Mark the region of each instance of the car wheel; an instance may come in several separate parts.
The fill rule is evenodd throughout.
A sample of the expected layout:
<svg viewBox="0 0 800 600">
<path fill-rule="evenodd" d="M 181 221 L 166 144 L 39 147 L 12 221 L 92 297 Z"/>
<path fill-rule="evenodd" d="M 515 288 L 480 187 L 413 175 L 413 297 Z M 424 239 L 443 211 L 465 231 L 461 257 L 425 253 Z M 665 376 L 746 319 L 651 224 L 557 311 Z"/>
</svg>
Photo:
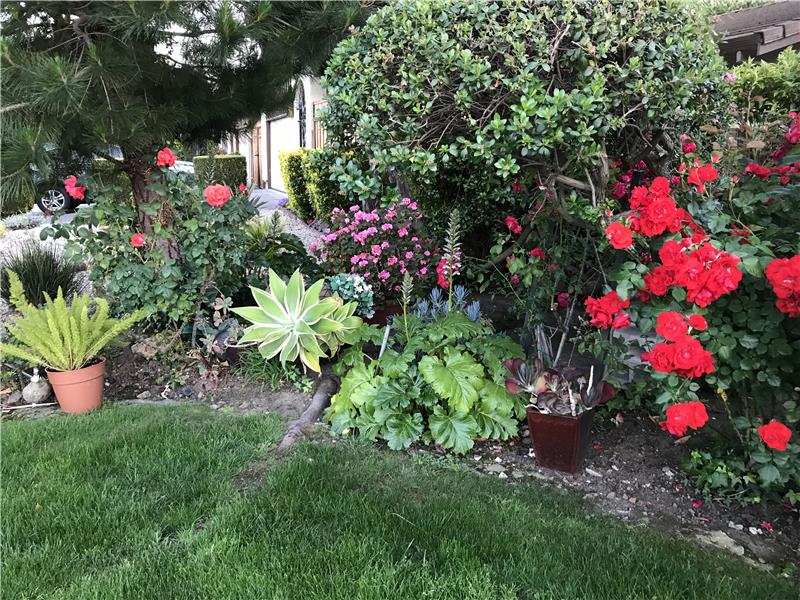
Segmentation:
<svg viewBox="0 0 800 600">
<path fill-rule="evenodd" d="M 40 209 L 45 213 L 53 213 L 61 211 L 70 211 L 73 207 L 73 203 L 71 198 L 63 187 L 54 187 L 43 190 L 38 196 L 36 202 Z"/>
</svg>

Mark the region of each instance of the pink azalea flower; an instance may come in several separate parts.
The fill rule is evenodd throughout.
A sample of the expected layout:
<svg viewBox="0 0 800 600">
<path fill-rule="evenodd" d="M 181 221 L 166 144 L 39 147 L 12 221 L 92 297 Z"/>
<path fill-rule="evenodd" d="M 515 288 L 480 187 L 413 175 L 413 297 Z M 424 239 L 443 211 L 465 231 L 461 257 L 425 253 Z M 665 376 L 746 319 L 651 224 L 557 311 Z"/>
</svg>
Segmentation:
<svg viewBox="0 0 800 600">
<path fill-rule="evenodd" d="M 383 270 L 378 274 L 378 278 L 382 281 L 384 281 L 390 277 L 390 273 L 385 270 Z"/>
<path fill-rule="evenodd" d="M 412 259 L 414 255 L 413 252 L 409 251 L 405 253 L 405 258 L 410 260 L 411 259 Z"/>
<path fill-rule="evenodd" d="M 408 229 L 404 227 L 403 227 L 398 230 L 398 236 L 400 237 L 404 237 L 408 235 Z"/>
<path fill-rule="evenodd" d="M 385 223 L 381 225 L 381 230 L 383 231 L 387 231 L 392 229 L 393 227 L 393 225 L 389 223 Z"/>
</svg>

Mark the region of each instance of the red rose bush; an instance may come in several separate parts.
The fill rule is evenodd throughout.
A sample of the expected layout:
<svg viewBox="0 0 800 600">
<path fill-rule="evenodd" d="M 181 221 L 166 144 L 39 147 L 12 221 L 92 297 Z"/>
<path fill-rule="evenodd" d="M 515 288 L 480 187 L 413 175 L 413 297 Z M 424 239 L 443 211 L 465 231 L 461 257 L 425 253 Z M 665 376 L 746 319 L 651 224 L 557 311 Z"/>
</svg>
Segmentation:
<svg viewBox="0 0 800 600">
<path fill-rule="evenodd" d="M 730 165 L 717 156 L 704 162 L 696 142 L 684 140 L 683 150 L 692 160 L 671 177 L 642 177 L 642 185 L 630 185 L 623 172 L 611 186 L 610 194 L 622 203 L 620 214 L 610 215 L 603 231 L 610 247 L 626 254 L 626 261 L 611 278 L 617 287 L 585 301 L 588 322 L 599 329 L 612 329 L 628 321 L 644 332 L 642 362 L 663 389 L 658 399 L 666 416 L 661 426 L 672 435 L 683 436 L 702 430 L 711 419 L 727 418 L 728 425 L 714 427 L 727 437 L 727 453 L 693 451 L 689 471 L 709 493 L 731 493 L 742 499 L 755 502 L 767 491 L 782 493 L 791 502 L 800 502 L 800 444 L 798 438 L 800 371 L 797 367 L 800 348 L 800 244 L 797 239 L 800 190 L 800 163 L 793 147 L 800 142 L 800 118 L 794 114 L 783 145 L 763 164 L 752 161 L 743 166 Z M 714 473 L 729 472 L 724 482 Z"/>
</svg>

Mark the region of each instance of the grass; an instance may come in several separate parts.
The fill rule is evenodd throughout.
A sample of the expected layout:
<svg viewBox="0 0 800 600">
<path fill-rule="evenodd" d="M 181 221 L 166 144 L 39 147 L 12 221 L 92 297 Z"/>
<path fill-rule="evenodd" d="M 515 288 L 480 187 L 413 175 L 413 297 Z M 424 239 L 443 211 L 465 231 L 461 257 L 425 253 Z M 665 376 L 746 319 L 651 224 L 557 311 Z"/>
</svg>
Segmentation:
<svg viewBox="0 0 800 600">
<path fill-rule="evenodd" d="M 271 467 L 263 484 L 244 496 L 229 485 L 235 473 L 278 438 L 277 421 L 270 418 L 223 415 L 194 408 L 118 407 L 90 416 L 3 424 L 4 597 L 78 599 L 120 598 L 399 599 L 682 599 L 798 598 L 791 583 L 752 569 L 736 559 L 588 513 L 577 499 L 534 486 L 516 485 L 357 444 L 305 445 Z"/>
</svg>

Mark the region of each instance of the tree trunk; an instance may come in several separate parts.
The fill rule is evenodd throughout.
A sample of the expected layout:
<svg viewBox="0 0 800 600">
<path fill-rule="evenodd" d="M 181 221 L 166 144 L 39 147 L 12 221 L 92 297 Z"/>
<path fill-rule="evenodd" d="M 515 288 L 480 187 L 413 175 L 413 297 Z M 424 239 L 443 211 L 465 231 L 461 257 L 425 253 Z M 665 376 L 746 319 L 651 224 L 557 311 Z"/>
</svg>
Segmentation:
<svg viewBox="0 0 800 600">
<path fill-rule="evenodd" d="M 181 257 L 180 247 L 176 239 L 172 236 L 166 237 L 155 233 L 155 225 L 159 224 L 163 227 L 169 227 L 173 222 L 173 209 L 168 198 L 148 189 L 148 185 L 151 181 L 151 166 L 138 158 L 131 158 L 126 155 L 122 168 L 129 178 L 131 182 L 134 205 L 137 211 L 137 218 L 140 230 L 147 238 L 151 239 L 165 260 L 171 260 L 180 261 Z M 160 175 L 155 176 L 160 179 Z"/>
</svg>

